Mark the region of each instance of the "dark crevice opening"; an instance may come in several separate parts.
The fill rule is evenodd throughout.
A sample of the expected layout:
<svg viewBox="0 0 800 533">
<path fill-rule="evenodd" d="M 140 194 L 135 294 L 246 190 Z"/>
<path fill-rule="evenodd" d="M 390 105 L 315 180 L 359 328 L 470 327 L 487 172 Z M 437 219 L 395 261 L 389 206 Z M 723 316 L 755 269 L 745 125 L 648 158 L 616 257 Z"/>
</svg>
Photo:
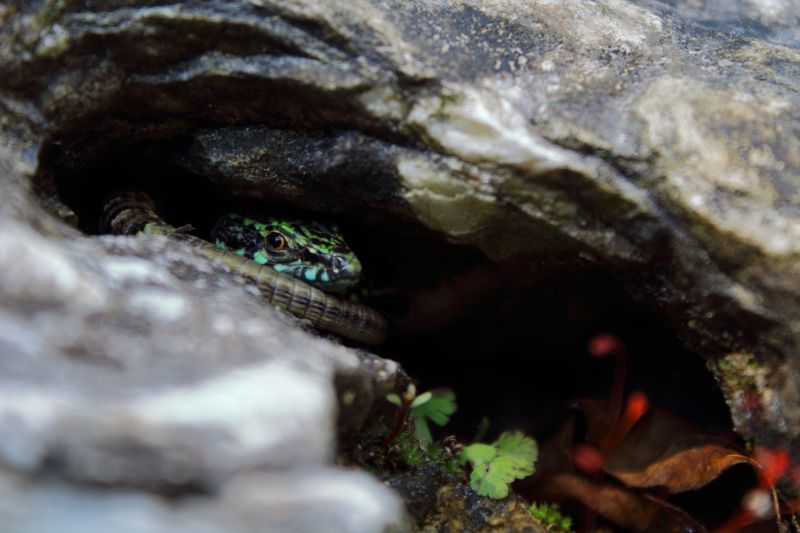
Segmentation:
<svg viewBox="0 0 800 533">
<path fill-rule="evenodd" d="M 720 390 L 701 358 L 681 345 L 673 328 L 652 310 L 633 300 L 617 280 L 600 268 L 575 262 L 554 263 L 543 258 L 541 267 L 528 264 L 494 264 L 475 248 L 451 244 L 427 229 L 390 219 L 365 225 L 357 212 L 335 218 L 364 262 L 377 307 L 399 321 L 394 335 L 374 352 L 400 362 L 422 391 L 444 386 L 455 390 L 460 407 L 448 426 L 436 436 L 455 435 L 464 443 L 471 442 L 484 416 L 490 420 L 489 440 L 506 430 L 519 429 L 543 442 L 553 435 L 574 415 L 568 404 L 575 398 L 607 397 L 612 383 L 613 361 L 592 359 L 587 353 L 587 344 L 596 334 L 613 333 L 625 342 L 631 358 L 625 391 L 643 391 L 652 402 L 716 434 L 731 435 L 732 423 Z M 56 149 L 44 153 L 43 166 L 54 179 L 59 198 L 77 214 L 82 232 L 97 235 L 103 199 L 116 189 L 141 188 L 153 195 L 170 224 L 192 224 L 204 238 L 217 216 L 229 209 L 287 209 L 267 199 L 258 202 L 241 200 L 205 178 L 179 167 L 172 156 L 184 141 L 117 145 L 78 165 L 64 165 L 65 156 Z M 433 304 L 442 306 L 441 322 L 429 328 L 415 320 L 414 313 Z M 536 283 L 518 281 L 515 272 L 541 268 Z M 738 496 L 753 479 L 740 475 Z M 730 488 L 731 483 L 721 483 L 720 495 Z"/>
</svg>

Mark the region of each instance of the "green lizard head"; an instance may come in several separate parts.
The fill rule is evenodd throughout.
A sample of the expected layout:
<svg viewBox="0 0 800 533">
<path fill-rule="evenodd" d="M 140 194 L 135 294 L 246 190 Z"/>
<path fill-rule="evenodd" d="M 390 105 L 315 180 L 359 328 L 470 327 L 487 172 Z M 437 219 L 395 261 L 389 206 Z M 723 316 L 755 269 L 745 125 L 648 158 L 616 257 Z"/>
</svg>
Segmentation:
<svg viewBox="0 0 800 533">
<path fill-rule="evenodd" d="M 336 226 L 313 221 L 288 220 L 266 217 L 250 217 L 232 213 L 220 218 L 213 229 L 211 236 L 218 248 L 231 250 L 238 255 L 247 257 L 261 264 L 270 265 L 276 270 L 300 279 L 327 292 L 336 293 L 346 292 L 358 283 L 361 272 L 361 263 L 346 243 Z"/>
</svg>

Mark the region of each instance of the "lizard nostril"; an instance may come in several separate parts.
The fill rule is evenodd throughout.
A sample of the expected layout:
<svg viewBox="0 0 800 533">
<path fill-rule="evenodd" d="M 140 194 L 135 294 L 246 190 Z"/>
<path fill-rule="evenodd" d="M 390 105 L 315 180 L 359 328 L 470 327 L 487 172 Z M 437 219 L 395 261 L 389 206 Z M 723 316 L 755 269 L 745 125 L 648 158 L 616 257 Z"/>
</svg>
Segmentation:
<svg viewBox="0 0 800 533">
<path fill-rule="evenodd" d="M 302 261 L 309 263 L 315 263 L 317 262 L 319 258 L 314 254 L 308 250 L 303 250 L 301 253 L 301 257 Z"/>
</svg>

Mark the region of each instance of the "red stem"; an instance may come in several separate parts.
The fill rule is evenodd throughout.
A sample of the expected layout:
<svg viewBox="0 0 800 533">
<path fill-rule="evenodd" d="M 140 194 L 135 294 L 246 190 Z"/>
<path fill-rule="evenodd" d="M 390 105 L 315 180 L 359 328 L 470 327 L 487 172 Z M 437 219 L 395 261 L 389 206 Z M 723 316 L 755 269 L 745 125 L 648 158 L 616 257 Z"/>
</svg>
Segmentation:
<svg viewBox="0 0 800 533">
<path fill-rule="evenodd" d="M 405 424 L 413 399 L 403 395 L 402 398 L 402 403 L 397 414 L 394 426 L 392 430 L 381 445 L 380 447 L 381 451 L 385 453 L 389 447 L 396 439 L 402 431 L 403 427 Z"/>
</svg>

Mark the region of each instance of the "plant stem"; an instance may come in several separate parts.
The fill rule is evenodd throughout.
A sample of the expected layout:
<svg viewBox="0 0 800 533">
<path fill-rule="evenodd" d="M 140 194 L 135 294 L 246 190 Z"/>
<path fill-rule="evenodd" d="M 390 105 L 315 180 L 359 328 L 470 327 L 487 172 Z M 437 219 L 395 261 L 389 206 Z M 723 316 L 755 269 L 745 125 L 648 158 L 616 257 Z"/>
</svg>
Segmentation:
<svg viewBox="0 0 800 533">
<path fill-rule="evenodd" d="M 397 438 L 400 434 L 407 419 L 412 403 L 416 396 L 416 387 L 411 383 L 401 397 L 402 403 L 397 414 L 394 425 L 392 430 L 380 446 L 381 451 L 385 453 L 389 447 Z"/>
</svg>

